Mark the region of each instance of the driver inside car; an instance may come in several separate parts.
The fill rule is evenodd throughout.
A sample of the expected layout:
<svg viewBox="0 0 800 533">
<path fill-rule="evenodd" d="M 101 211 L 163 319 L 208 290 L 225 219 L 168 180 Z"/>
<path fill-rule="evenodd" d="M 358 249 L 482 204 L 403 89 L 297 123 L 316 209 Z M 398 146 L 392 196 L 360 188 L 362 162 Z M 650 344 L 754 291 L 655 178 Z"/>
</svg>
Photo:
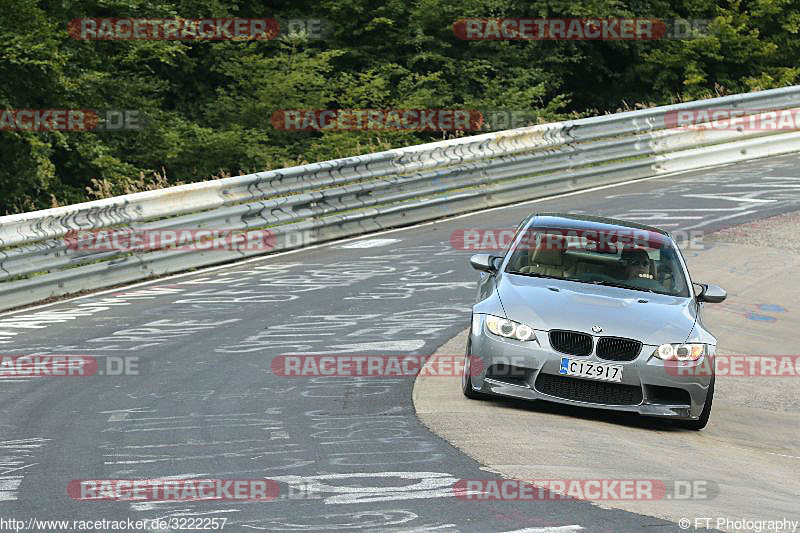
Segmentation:
<svg viewBox="0 0 800 533">
<path fill-rule="evenodd" d="M 650 268 L 651 260 L 647 251 L 640 249 L 634 249 L 626 248 L 621 252 L 620 262 L 624 269 L 620 279 L 630 286 L 663 291 L 664 287 L 653 278 L 649 277 L 651 272 Z"/>
<path fill-rule="evenodd" d="M 650 260 L 649 256 L 645 250 L 637 249 L 623 249 L 620 260 L 624 267 L 624 279 L 628 279 L 640 278 L 644 274 L 649 274 L 650 270 Z"/>
</svg>

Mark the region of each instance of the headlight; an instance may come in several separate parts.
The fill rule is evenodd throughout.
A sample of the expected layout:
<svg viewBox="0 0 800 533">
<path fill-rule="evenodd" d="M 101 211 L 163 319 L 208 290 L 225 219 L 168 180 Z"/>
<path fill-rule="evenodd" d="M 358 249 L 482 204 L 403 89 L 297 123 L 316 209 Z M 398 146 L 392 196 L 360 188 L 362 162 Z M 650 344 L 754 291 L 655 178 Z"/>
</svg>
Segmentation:
<svg viewBox="0 0 800 533">
<path fill-rule="evenodd" d="M 536 336 L 532 328 L 526 325 L 509 320 L 494 316 L 488 315 L 486 319 L 487 329 L 492 333 L 499 336 L 510 338 L 522 341 L 526 341 L 535 340 Z"/>
<path fill-rule="evenodd" d="M 706 344 L 662 344 L 655 350 L 654 355 L 659 358 L 665 360 L 692 361 L 698 360 L 701 356 L 706 355 Z"/>
</svg>

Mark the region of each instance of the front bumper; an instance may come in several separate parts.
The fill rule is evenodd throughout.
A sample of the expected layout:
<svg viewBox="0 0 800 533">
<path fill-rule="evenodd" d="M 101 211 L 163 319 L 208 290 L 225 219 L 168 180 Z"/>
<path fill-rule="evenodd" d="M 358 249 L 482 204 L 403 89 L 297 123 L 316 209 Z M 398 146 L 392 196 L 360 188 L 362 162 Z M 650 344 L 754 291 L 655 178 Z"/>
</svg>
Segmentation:
<svg viewBox="0 0 800 533">
<path fill-rule="evenodd" d="M 666 371 L 663 361 L 651 355 L 657 346 L 644 345 L 636 360 L 624 362 L 603 360 L 594 354 L 584 357 L 572 356 L 557 352 L 550 346 L 547 331 L 536 330 L 537 340 L 523 342 L 494 335 L 485 329 L 485 315 L 474 315 L 470 336 L 470 355 L 481 358 L 483 364 L 480 373 L 475 369 L 471 379 L 474 389 L 484 393 L 523 399 L 542 400 L 571 405 L 637 413 L 642 415 L 683 419 L 698 419 L 703 409 L 711 380 L 711 376 L 675 376 Z M 619 385 L 559 375 L 562 357 L 623 366 L 623 375 Z M 508 369 L 510 363 L 512 372 L 496 372 L 498 368 Z M 581 394 L 573 394 L 580 389 Z"/>
</svg>

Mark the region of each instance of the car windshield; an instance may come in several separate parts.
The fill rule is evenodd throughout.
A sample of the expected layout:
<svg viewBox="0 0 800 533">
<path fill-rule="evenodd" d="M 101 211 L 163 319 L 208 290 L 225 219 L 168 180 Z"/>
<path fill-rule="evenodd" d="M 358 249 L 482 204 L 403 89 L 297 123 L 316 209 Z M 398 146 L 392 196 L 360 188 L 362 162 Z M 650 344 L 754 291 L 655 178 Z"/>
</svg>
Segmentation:
<svg viewBox="0 0 800 533">
<path fill-rule="evenodd" d="M 689 296 L 688 285 L 678 258 L 678 251 L 670 239 L 660 235 L 656 239 L 642 242 L 609 240 L 595 237 L 596 232 L 569 232 L 531 229 L 536 238 L 520 238 L 505 268 L 508 273 L 537 277 L 542 277 L 617 287 L 641 291 L 685 297 Z"/>
</svg>

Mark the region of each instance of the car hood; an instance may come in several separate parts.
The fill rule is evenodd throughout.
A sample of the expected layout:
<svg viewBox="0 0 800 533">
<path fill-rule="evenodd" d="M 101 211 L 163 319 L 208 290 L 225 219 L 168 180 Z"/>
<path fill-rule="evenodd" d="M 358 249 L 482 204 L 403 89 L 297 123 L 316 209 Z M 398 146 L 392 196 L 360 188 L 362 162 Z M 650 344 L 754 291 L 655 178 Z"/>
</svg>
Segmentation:
<svg viewBox="0 0 800 533">
<path fill-rule="evenodd" d="M 638 340 L 646 344 L 654 345 L 683 342 L 691 332 L 696 318 L 695 306 L 690 298 L 656 294 L 647 292 L 568 281 L 508 274 L 503 274 L 497 288 L 502 305 L 509 319 L 527 324 L 537 330 L 561 329 L 585 332 L 594 335 L 624 337 Z M 604 328 L 600 334 L 591 331 L 594 325 Z"/>
</svg>

